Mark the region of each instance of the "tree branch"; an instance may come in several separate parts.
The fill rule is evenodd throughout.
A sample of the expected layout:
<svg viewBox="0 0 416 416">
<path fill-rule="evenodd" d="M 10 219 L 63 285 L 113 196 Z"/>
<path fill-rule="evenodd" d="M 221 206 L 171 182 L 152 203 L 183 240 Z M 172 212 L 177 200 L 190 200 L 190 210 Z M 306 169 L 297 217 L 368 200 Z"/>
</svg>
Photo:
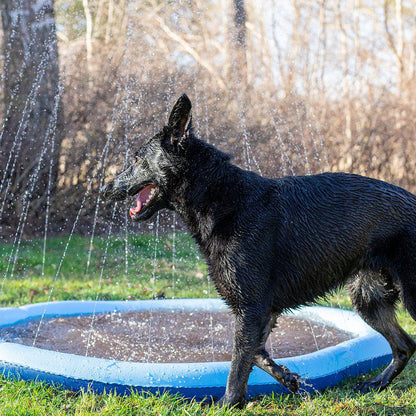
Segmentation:
<svg viewBox="0 0 416 416">
<path fill-rule="evenodd" d="M 156 15 L 155 18 L 159 23 L 161 28 L 170 38 L 179 43 L 184 50 L 188 53 L 203 67 L 212 75 L 214 76 L 216 80 L 218 85 L 221 89 L 226 90 L 226 86 L 220 75 L 211 64 L 203 59 L 194 48 L 180 36 L 174 32 L 168 27 L 160 16 Z"/>
</svg>

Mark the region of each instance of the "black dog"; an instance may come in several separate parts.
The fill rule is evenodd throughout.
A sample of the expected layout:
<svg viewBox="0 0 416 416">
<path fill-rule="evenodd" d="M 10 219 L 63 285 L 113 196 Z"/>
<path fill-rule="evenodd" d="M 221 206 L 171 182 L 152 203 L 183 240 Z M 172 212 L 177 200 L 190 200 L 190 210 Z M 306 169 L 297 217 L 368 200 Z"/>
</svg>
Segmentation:
<svg viewBox="0 0 416 416">
<path fill-rule="evenodd" d="M 416 344 L 399 325 L 395 317 L 395 304 L 400 297 L 412 317 L 416 320 L 416 196 L 396 186 L 377 180 L 346 173 L 327 173 L 310 176 L 267 179 L 231 164 L 229 156 L 195 137 L 191 127 L 191 101 L 183 94 L 174 106 L 167 125 L 138 150 L 135 163 L 106 185 L 103 191 L 105 198 L 118 201 L 137 194 L 136 206 L 129 211 L 134 222 L 149 219 L 155 212 L 163 208 L 174 210 L 180 214 L 189 228 L 208 264 L 209 273 L 221 295 L 230 307 L 235 317 L 235 332 L 231 368 L 222 404 L 244 404 L 249 373 L 256 364 L 293 392 L 299 388 L 300 377 L 272 360 L 265 348 L 265 343 L 278 315 L 283 311 L 312 301 L 347 282 L 354 307 L 367 323 L 386 337 L 393 351 L 393 360 L 379 376 L 360 385 L 358 390 L 383 389 L 401 372 L 416 349 Z"/>
</svg>

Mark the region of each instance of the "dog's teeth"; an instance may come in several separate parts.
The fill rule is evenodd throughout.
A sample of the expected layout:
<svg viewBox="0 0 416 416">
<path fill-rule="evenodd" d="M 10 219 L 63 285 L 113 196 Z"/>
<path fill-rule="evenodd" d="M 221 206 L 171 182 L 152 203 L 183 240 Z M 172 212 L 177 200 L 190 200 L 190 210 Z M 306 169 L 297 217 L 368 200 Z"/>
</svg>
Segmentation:
<svg viewBox="0 0 416 416">
<path fill-rule="evenodd" d="M 152 188 L 147 198 L 144 203 L 144 205 L 148 204 L 153 198 L 156 192 L 156 189 L 154 188 Z"/>
</svg>

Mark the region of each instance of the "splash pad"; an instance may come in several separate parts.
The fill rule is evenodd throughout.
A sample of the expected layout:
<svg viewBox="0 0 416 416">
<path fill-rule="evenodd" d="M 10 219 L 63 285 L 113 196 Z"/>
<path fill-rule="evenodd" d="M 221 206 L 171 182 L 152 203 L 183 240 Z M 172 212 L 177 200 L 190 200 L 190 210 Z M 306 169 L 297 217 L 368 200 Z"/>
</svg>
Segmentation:
<svg viewBox="0 0 416 416">
<path fill-rule="evenodd" d="M 18 377 L 25 380 L 38 380 L 59 384 L 68 389 L 77 390 L 89 388 L 99 393 L 113 391 L 119 394 L 129 393 L 133 389 L 138 391 L 179 393 L 188 398 L 192 397 L 199 399 L 209 396 L 220 397 L 224 392 L 230 366 L 229 362 L 177 363 L 142 363 L 112 360 L 64 353 L 8 342 L 0 341 L 0 369 L 6 377 Z M 312 353 L 286 358 L 279 358 L 277 362 L 286 366 L 293 372 L 300 374 L 306 383 L 302 388 L 307 391 L 318 390 L 335 385 L 343 379 L 370 371 L 387 364 L 391 358 L 391 350 L 386 340 L 362 321 L 358 315 L 352 312 L 334 308 L 320 307 L 305 307 L 290 313 L 291 316 L 325 324 L 349 333 L 353 338 L 336 345 Z M 107 312 L 138 311 L 180 311 L 189 312 L 196 311 L 217 312 L 227 310 L 227 306 L 220 299 L 172 299 L 152 301 L 61 301 L 28 305 L 16 308 L 0 308 L 0 327 L 12 326 L 25 321 L 48 318 L 98 314 Z M 255 366 L 249 378 L 248 396 L 271 393 L 286 393 L 289 392 L 273 378 Z"/>
</svg>

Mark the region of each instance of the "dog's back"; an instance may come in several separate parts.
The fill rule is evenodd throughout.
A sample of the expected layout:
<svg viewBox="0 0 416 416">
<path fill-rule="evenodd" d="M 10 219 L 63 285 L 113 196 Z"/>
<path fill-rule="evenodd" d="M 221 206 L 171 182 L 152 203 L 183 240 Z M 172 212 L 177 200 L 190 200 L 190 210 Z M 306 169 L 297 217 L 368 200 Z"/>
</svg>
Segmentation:
<svg viewBox="0 0 416 416">
<path fill-rule="evenodd" d="M 306 302 L 310 302 L 322 295 L 328 290 L 342 283 L 357 271 L 362 269 L 379 270 L 392 260 L 396 240 L 402 236 L 416 231 L 416 197 L 403 189 L 382 181 L 351 174 L 335 173 L 326 173 L 318 175 L 285 178 L 274 180 L 276 197 L 262 207 L 268 214 L 269 218 L 262 219 L 263 223 L 257 231 L 266 244 L 256 243 L 257 252 L 268 253 L 269 259 L 263 265 L 270 264 L 270 272 L 273 276 L 275 291 L 281 293 L 282 278 L 288 290 L 284 307 L 293 307 Z M 274 237 L 269 240 L 267 236 L 270 231 Z M 282 296 L 278 296 L 281 307 Z"/>
</svg>

